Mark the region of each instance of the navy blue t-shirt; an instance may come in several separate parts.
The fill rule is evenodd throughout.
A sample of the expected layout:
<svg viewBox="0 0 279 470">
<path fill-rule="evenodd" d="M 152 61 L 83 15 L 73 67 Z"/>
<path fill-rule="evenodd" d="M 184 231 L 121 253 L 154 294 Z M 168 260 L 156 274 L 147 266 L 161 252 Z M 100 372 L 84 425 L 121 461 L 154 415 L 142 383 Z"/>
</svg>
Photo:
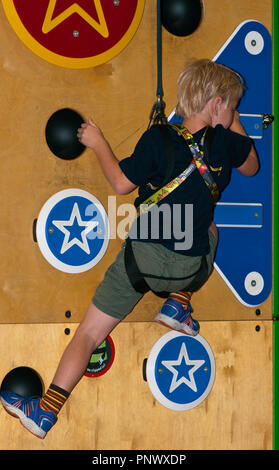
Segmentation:
<svg viewBox="0 0 279 470">
<path fill-rule="evenodd" d="M 136 220 L 137 229 L 131 237 L 146 242 L 160 243 L 169 249 L 176 251 L 178 245 L 180 254 L 195 256 L 206 255 L 209 251 L 208 229 L 213 219 L 214 203 L 211 193 L 197 169 L 196 168 L 184 182 L 157 205 L 157 216 L 152 218 L 152 208 L 148 213 L 146 221 L 143 225 L 144 229 L 139 229 L 140 219 Z M 167 156 L 163 138 L 160 131 L 157 127 L 153 127 L 144 133 L 138 142 L 132 155 L 120 161 L 120 166 L 123 172 L 130 181 L 139 187 L 138 196 L 135 201 L 136 208 L 157 190 L 151 189 L 149 183 L 159 188 L 165 177 L 167 164 Z M 229 183 L 232 169 L 237 168 L 243 164 L 251 150 L 252 140 L 248 137 L 233 132 L 219 124 L 215 127 L 216 131 L 212 142 L 208 161 L 204 159 L 221 193 Z M 174 157 L 174 164 L 172 173 L 170 177 L 170 181 L 184 171 L 190 164 L 192 160 L 192 155 L 184 138 L 177 133 L 173 128 L 168 127 L 170 133 Z M 190 247 L 188 235 L 188 245 L 185 250 L 182 243 L 184 234 L 188 233 L 192 232 L 192 241 Z M 200 129 L 193 137 L 198 144 L 205 129 Z M 165 210 L 158 211 L 158 208 L 166 203 Z M 193 210 L 189 212 L 189 207 Z"/>
</svg>

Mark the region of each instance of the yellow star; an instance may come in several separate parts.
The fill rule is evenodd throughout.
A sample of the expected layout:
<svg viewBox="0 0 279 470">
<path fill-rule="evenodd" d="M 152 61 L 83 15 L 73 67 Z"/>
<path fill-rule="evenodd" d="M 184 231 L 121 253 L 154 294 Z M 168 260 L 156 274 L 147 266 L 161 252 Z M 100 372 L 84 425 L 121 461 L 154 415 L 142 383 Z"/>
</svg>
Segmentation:
<svg viewBox="0 0 279 470">
<path fill-rule="evenodd" d="M 105 38 L 109 37 L 109 33 L 101 4 L 101 0 L 92 0 L 94 2 L 98 17 L 99 23 L 91 16 L 79 5 L 75 2 L 61 13 L 52 19 L 57 0 L 49 0 L 49 2 L 44 21 L 42 27 L 42 31 L 45 35 L 55 28 L 73 14 L 76 13 L 80 15 L 87 23 L 101 35 Z"/>
</svg>

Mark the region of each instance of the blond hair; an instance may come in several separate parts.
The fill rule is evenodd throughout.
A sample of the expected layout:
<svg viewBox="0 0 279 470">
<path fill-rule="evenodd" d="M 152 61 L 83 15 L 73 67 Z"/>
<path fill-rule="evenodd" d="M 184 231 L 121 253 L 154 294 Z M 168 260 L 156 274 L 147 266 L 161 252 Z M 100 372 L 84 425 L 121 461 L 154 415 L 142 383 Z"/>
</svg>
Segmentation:
<svg viewBox="0 0 279 470">
<path fill-rule="evenodd" d="M 239 100 L 243 94 L 245 88 L 241 76 L 236 72 L 225 66 L 212 61 L 208 59 L 201 59 L 192 61 L 186 64 L 179 77 L 178 82 L 178 100 L 175 112 L 185 118 L 187 118 L 201 112 L 210 99 L 219 96 L 224 102 L 228 103 L 234 100 Z"/>
</svg>

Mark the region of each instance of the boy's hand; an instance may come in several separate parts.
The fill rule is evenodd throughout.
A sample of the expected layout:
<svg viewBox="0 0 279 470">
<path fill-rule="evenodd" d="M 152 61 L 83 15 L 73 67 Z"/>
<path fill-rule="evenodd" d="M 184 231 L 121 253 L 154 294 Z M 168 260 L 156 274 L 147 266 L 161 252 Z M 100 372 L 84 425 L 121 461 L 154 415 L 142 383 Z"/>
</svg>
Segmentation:
<svg viewBox="0 0 279 470">
<path fill-rule="evenodd" d="M 80 142 L 84 145 L 91 148 L 94 152 L 99 162 L 105 177 L 117 194 L 128 194 L 136 188 L 136 185 L 129 180 L 122 171 L 119 165 L 119 163 L 110 146 L 103 134 L 96 124 L 89 117 L 87 123 L 83 123 L 77 132 L 77 136 Z"/>
<path fill-rule="evenodd" d="M 240 133 L 244 135 L 247 135 L 241 124 L 240 119 L 239 112 L 236 110 L 235 109 L 232 123 L 229 129 L 235 132 Z"/>
<path fill-rule="evenodd" d="M 239 167 L 237 169 L 240 173 L 246 176 L 252 176 L 256 174 L 259 168 L 259 163 L 256 151 L 254 146 L 252 143 L 251 149 L 246 159 L 243 164 Z M 230 130 L 239 134 L 247 136 L 247 134 L 240 121 L 240 117 L 238 111 L 235 111 L 234 116 L 234 118 L 231 127 L 230 125 Z"/>
<path fill-rule="evenodd" d="M 89 118 L 87 122 L 88 123 L 83 123 L 77 132 L 77 136 L 79 140 L 84 146 L 89 147 L 94 150 L 96 151 L 99 147 L 101 145 L 105 143 L 105 139 L 101 131 L 91 118 Z"/>
</svg>

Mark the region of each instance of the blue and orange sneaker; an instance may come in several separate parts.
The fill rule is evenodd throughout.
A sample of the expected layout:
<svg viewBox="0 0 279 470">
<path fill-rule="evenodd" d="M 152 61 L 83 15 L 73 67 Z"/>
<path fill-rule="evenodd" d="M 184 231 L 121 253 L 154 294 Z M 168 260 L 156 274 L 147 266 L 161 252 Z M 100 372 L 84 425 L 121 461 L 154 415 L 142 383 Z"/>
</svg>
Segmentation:
<svg viewBox="0 0 279 470">
<path fill-rule="evenodd" d="M 56 422 L 57 420 L 55 413 L 44 410 L 41 406 L 41 398 L 29 397 L 26 398 L 6 390 L 2 390 L 0 393 L 0 398 L 3 406 L 8 413 L 13 416 L 19 418 L 22 425 L 33 434 L 39 438 L 44 439 L 47 433 Z"/>
<path fill-rule="evenodd" d="M 200 327 L 198 322 L 192 318 L 191 314 L 193 311 L 189 301 L 187 308 L 184 308 L 180 302 L 173 299 L 168 298 L 161 307 L 160 312 L 156 316 L 154 320 L 170 328 L 178 331 L 188 335 L 195 336 L 199 333 Z"/>
</svg>

